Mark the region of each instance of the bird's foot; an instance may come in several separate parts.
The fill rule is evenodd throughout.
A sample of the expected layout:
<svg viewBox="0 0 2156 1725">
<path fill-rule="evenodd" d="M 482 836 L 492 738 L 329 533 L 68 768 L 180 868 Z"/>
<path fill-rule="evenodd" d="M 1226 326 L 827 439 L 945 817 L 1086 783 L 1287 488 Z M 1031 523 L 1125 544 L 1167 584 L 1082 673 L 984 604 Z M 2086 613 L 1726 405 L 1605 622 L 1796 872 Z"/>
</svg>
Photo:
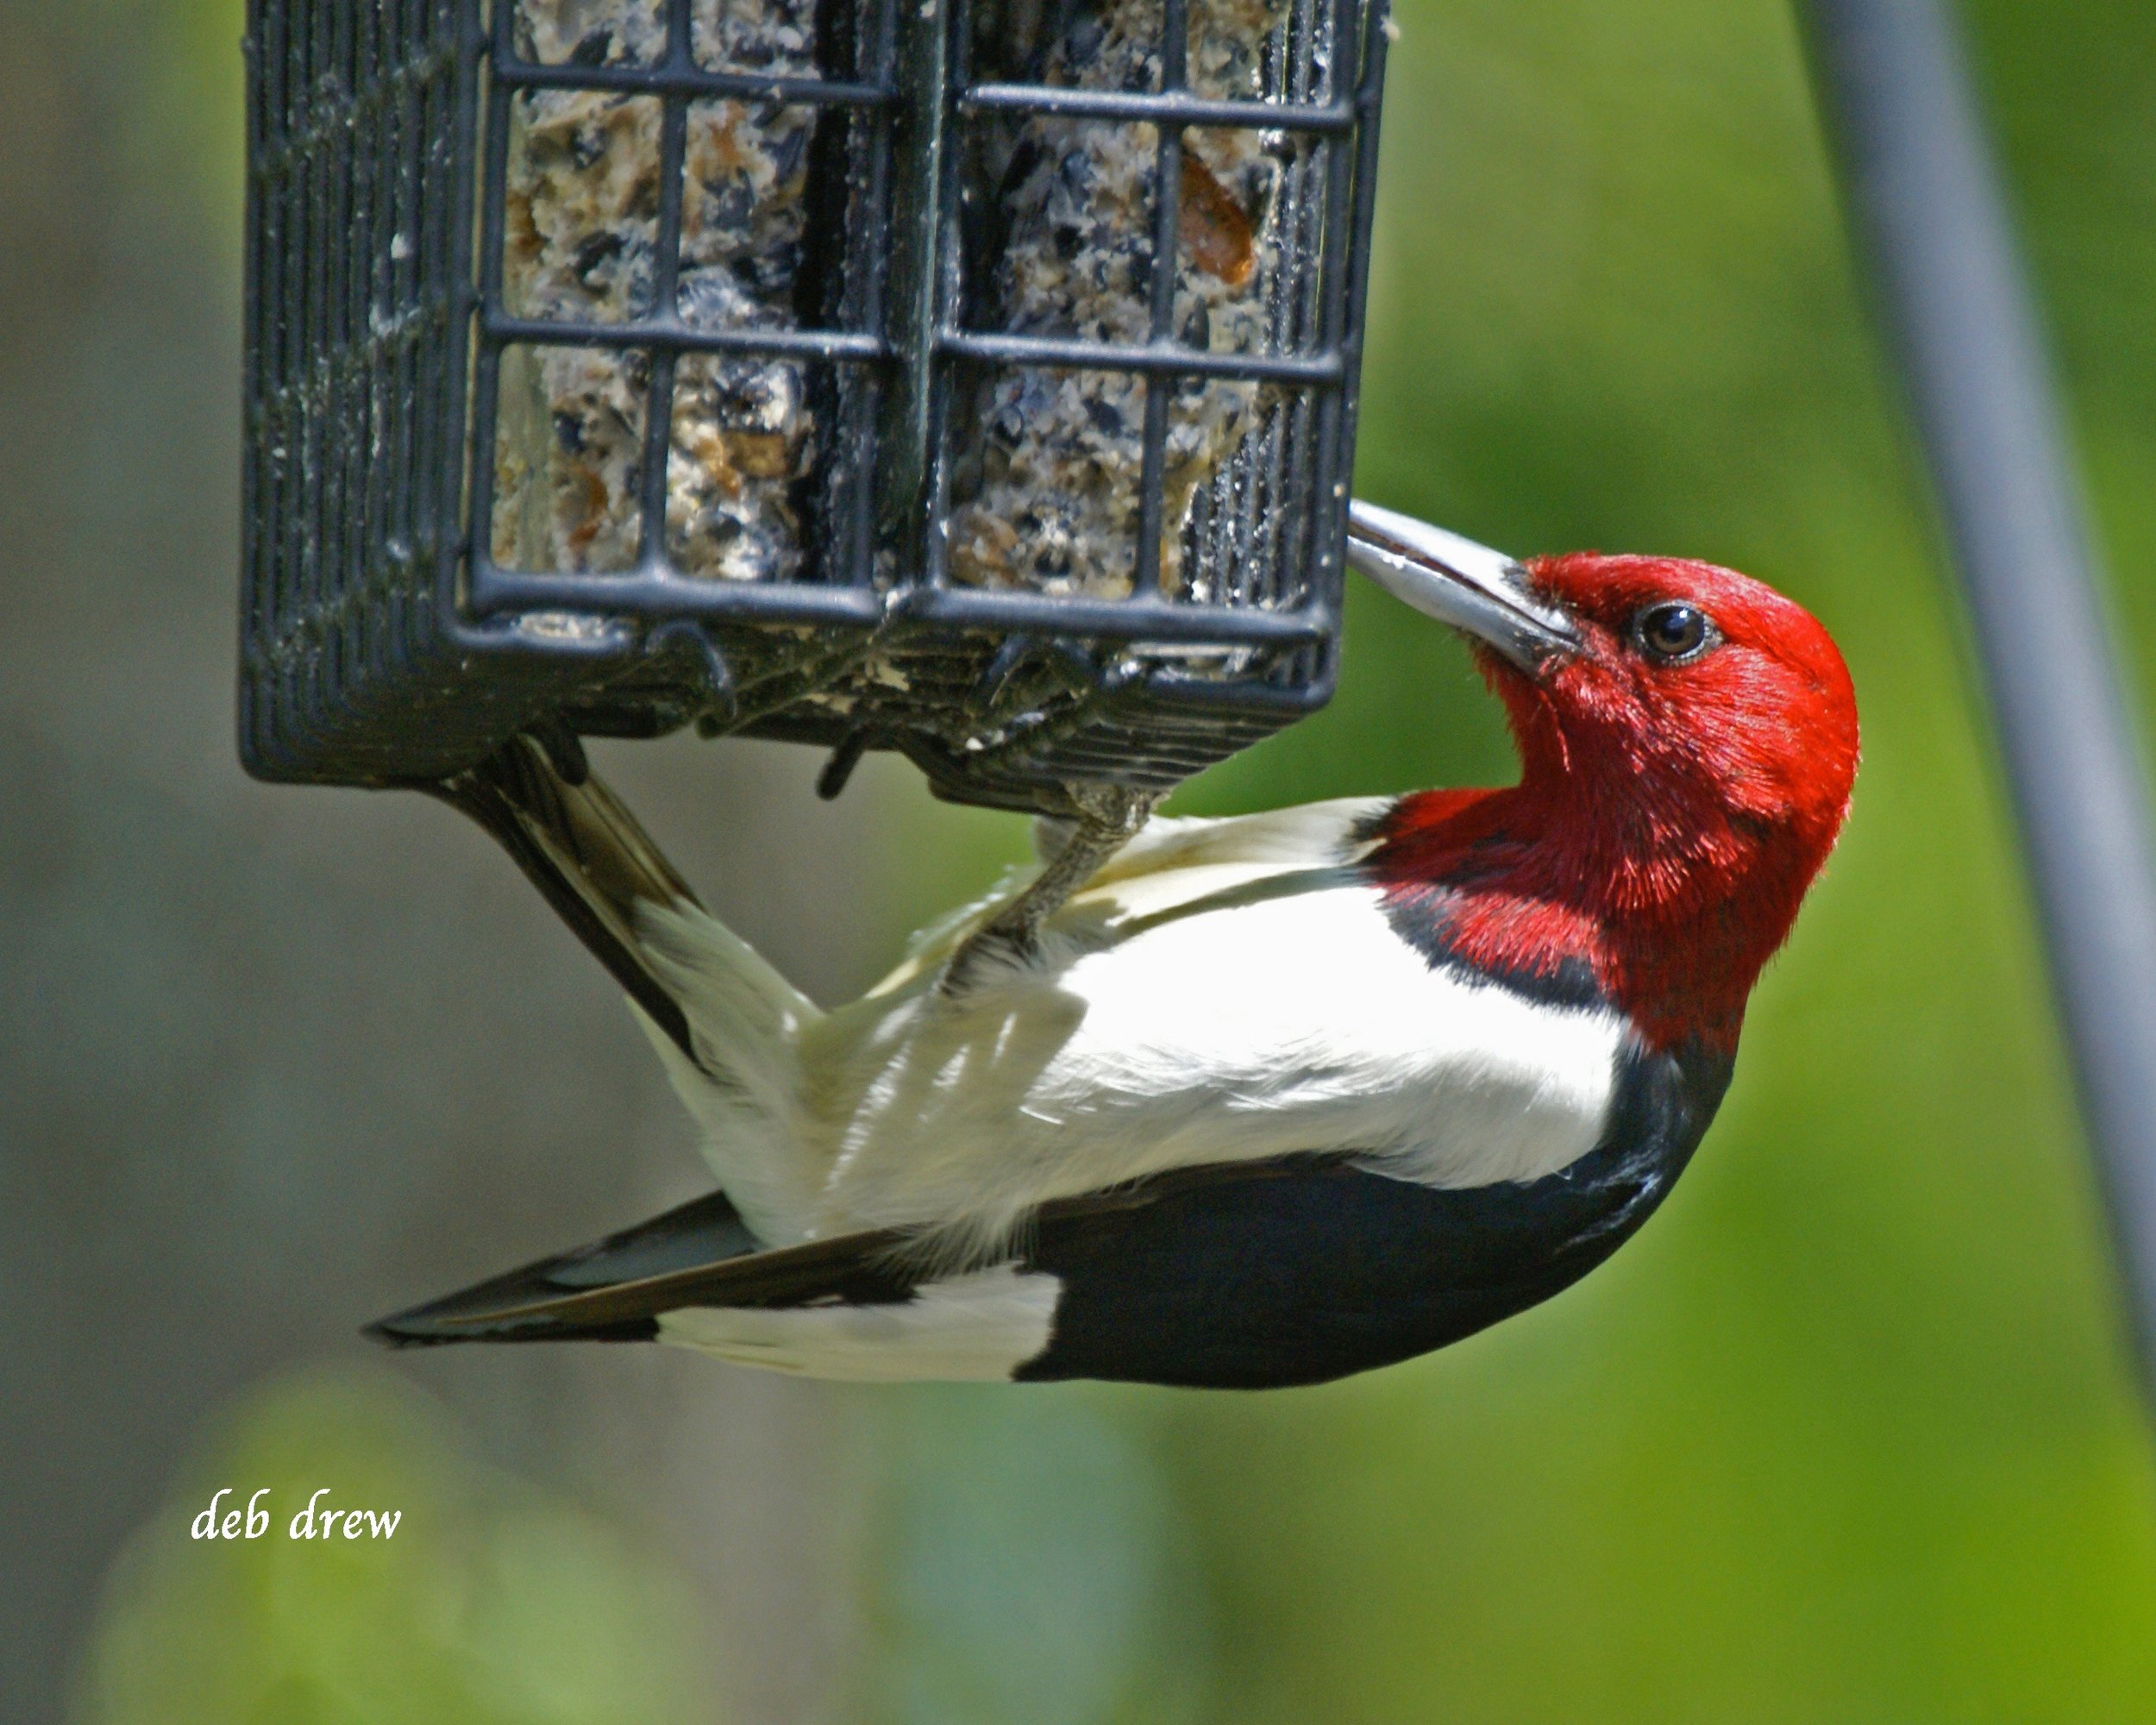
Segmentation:
<svg viewBox="0 0 2156 1725">
<path fill-rule="evenodd" d="M 1039 929 L 1149 820 L 1161 794 L 1106 785 L 1074 785 L 1066 787 L 1077 814 L 1061 848 L 1025 890 L 962 942 L 947 965 L 937 988 L 946 994 L 960 992 L 981 962 L 993 957 L 1023 957 L 1036 950 Z"/>
</svg>

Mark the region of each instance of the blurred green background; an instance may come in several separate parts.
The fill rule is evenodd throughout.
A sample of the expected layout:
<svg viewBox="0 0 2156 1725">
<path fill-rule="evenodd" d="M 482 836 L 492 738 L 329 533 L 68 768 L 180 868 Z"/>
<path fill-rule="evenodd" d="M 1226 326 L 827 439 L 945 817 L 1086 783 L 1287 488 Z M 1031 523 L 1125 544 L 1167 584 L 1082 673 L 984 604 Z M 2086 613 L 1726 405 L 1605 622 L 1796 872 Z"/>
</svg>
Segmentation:
<svg viewBox="0 0 2156 1725">
<path fill-rule="evenodd" d="M 377 1311 L 635 1217 L 699 1185 L 686 1129 L 610 989 L 484 845 L 419 800 L 252 787 L 229 737 L 236 475 L 240 0 L 0 0 L 0 1284 L 9 1562 L 0 1579 L 0 1688 L 25 1716 L 107 1722 L 2114 1722 L 2156 1717 L 2156 1467 L 2132 1396 L 2094 1195 L 1951 587 L 1850 273 L 1790 15 L 1779 0 L 1399 0 L 1358 489 L 1514 549 L 1659 549 L 1735 563 L 1786 587 L 1834 629 L 1861 692 L 1866 761 L 1850 835 L 1758 999 L 1734 1088 L 1702 1157 L 1653 1226 L 1580 1289 L 1447 1353 L 1339 1386 L 1257 1397 L 1094 1389 L 856 1391 L 759 1378 L 650 1350 L 379 1359 L 353 1333 Z M 2156 655 L 2156 11 L 2141 0 L 1977 0 L 1964 9 L 2057 345 L 2135 675 L 2147 693 Z M 932 805 L 906 770 L 882 762 L 835 809 L 815 803 L 807 753 L 667 743 L 608 757 L 724 915 L 824 998 L 866 982 L 906 929 L 1024 852 L 1018 822 Z M 1342 697 L 1328 712 L 1190 787 L 1186 812 L 1504 777 L 1507 745 L 1460 650 L 1381 598 L 1356 595 Z M 219 1484 L 404 1512 L 391 1545 L 197 1544 L 187 1526 Z"/>
</svg>

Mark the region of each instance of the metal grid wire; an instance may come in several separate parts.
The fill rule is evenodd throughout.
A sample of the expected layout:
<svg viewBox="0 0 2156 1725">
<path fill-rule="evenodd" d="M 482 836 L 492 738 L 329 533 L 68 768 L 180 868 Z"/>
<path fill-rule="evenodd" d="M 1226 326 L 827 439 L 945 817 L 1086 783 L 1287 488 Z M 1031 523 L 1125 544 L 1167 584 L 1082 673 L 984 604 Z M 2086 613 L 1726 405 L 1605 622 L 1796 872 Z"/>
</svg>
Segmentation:
<svg viewBox="0 0 2156 1725">
<path fill-rule="evenodd" d="M 248 530 L 243 601 L 243 752 L 262 776 L 379 784 L 453 771 L 527 724 L 555 720 L 587 733 L 651 734 L 684 723 L 833 746 L 832 788 L 864 748 L 903 749 L 947 795 L 1052 809 L 1074 779 L 1164 788 L 1330 696 L 1382 62 L 1382 0 L 1293 0 L 1264 52 L 1263 100 L 1210 100 L 1188 87 L 1188 0 L 1163 0 L 1157 88 L 1123 91 L 974 76 L 980 6 L 825 0 L 815 78 L 713 69 L 697 57 L 691 0 L 664 0 L 665 50 L 652 64 L 535 64 L 518 53 L 511 6 L 474 0 L 252 0 Z M 1143 379 L 1141 505 L 1128 598 L 974 586 L 952 578 L 949 531 L 982 383 L 1016 367 Z M 980 135 L 1042 119 L 1151 130 L 1154 164 L 1146 340 L 1119 343 L 996 328 L 967 174 Z M 618 323 L 530 315 L 505 292 L 507 186 L 515 103 L 543 90 L 611 91 L 660 104 L 654 279 L 647 302 Z M 596 349 L 631 358 L 644 396 L 636 563 L 617 572 L 506 568 L 494 558 L 495 450 L 505 355 L 545 347 Z M 724 581 L 686 574 L 668 558 L 667 499 L 676 383 L 685 356 L 712 354 L 799 365 L 818 400 L 803 566 L 795 580 Z M 809 193 L 818 229 L 805 327 L 708 327 L 678 304 L 691 105 L 716 99 L 818 113 Z M 1219 353 L 1179 339 L 1175 323 L 1186 129 L 1262 132 L 1279 161 L 1261 350 Z M 1264 391 L 1257 424 L 1189 503 L 1176 568 L 1163 585 L 1164 465 L 1176 395 L 1223 379 Z"/>
</svg>

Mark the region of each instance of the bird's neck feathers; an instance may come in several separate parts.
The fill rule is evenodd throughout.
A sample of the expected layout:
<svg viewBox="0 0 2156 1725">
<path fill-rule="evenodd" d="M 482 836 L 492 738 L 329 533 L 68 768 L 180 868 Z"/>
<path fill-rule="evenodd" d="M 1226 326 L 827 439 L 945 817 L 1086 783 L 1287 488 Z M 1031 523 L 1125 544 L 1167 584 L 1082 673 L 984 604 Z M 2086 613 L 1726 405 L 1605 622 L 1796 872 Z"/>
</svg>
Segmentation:
<svg viewBox="0 0 2156 1725">
<path fill-rule="evenodd" d="M 1625 1012 L 1650 1045 L 1670 1050 L 1688 1043 L 1733 1052 L 1748 994 L 1764 965 L 1787 938 L 1803 896 L 1830 852 L 1847 810 L 1847 776 L 1833 767 L 1731 775 L 1732 761 L 1702 762 L 1698 741 L 1557 724 L 1531 691 L 1505 689 L 1524 763 L 1521 781 L 1509 789 L 1425 792 L 1401 798 L 1379 821 L 1368 864 L 1394 910 L 1457 963 L 1527 984 L 1589 972 L 1599 992 Z"/>
</svg>

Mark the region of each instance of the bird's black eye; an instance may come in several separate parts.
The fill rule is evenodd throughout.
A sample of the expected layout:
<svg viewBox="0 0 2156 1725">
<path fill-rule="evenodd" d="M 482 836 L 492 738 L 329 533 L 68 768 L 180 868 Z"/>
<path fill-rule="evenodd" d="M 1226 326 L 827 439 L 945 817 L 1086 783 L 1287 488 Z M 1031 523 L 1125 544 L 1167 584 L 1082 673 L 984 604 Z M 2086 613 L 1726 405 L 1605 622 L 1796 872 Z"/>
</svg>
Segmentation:
<svg viewBox="0 0 2156 1725">
<path fill-rule="evenodd" d="M 1683 663 L 1699 657 L 1719 639 L 1708 617 L 1696 606 L 1679 600 L 1649 605 L 1634 618 L 1632 632 L 1639 647 L 1649 658 L 1664 664 Z"/>
</svg>

